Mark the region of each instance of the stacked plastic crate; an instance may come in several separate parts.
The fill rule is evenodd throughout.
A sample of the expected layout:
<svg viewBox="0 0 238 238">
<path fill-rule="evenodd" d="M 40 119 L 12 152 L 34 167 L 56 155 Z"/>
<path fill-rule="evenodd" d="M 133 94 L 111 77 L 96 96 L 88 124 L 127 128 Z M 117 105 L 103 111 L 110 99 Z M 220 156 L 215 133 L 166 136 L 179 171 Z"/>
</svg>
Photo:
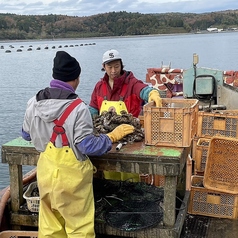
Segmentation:
<svg viewBox="0 0 238 238">
<path fill-rule="evenodd" d="M 238 110 L 223 110 L 225 111 L 203 112 L 198 112 L 198 128 L 197 133 L 198 137 L 194 140 L 193 147 L 193 158 L 195 161 L 195 169 L 191 184 L 191 192 L 188 213 L 215 217 L 237 219 L 238 217 L 238 138 Z"/>
<path fill-rule="evenodd" d="M 162 107 L 156 107 L 153 101 L 143 106 L 144 119 L 145 145 L 163 146 L 186 147 L 190 147 L 192 140 L 196 134 L 197 124 L 198 100 L 194 99 L 182 99 L 162 98 Z"/>
</svg>

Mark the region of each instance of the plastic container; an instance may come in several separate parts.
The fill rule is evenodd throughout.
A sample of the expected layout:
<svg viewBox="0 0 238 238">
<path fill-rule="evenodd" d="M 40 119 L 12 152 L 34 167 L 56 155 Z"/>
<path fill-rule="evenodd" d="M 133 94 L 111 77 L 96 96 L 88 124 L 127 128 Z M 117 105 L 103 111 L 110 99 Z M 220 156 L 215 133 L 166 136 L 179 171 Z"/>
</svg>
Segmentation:
<svg viewBox="0 0 238 238">
<path fill-rule="evenodd" d="M 204 174 L 204 186 L 209 189 L 212 189 L 216 191 L 224 192 L 234 194 L 238 194 L 238 139 L 229 138 L 225 137 L 213 137 L 210 142 L 208 153 L 206 166 Z"/>
<path fill-rule="evenodd" d="M 195 158 L 194 156 L 195 164 L 195 173 L 197 174 L 203 175 L 203 174 L 205 170 L 207 158 L 209 145 L 210 141 L 210 139 L 206 138 L 199 138 L 197 142 L 196 148 L 195 151 Z"/>
<path fill-rule="evenodd" d="M 33 182 L 29 185 L 27 189 L 23 195 L 23 198 L 26 199 L 27 207 L 29 211 L 34 212 L 39 212 L 39 209 L 40 197 L 33 197 L 32 194 L 33 189 L 37 188 L 37 181 Z"/>
<path fill-rule="evenodd" d="M 200 137 L 205 137 L 210 138 L 214 136 L 219 136 L 233 138 L 238 138 L 238 110 L 222 110 L 218 111 L 208 112 L 199 111 L 198 114 L 198 125 L 197 136 Z"/>
<path fill-rule="evenodd" d="M 156 107 L 153 101 L 143 106 L 144 120 L 145 144 L 148 145 L 166 146 L 185 147 L 189 147 L 191 144 L 191 142 L 196 133 L 197 127 L 198 100 L 194 99 L 172 99 L 168 98 L 164 99 L 162 97 L 162 107 Z"/>
<path fill-rule="evenodd" d="M 164 187 L 165 181 L 165 176 L 161 175 L 144 174 L 143 174 L 140 174 L 140 180 L 141 182 L 145 182 L 145 183 L 159 187 Z"/>
<path fill-rule="evenodd" d="M 222 218 L 237 219 L 238 217 L 238 195 L 226 193 L 219 192 L 205 188 L 203 185 L 204 177 L 195 175 L 192 178 L 191 184 L 190 199 L 188 209 L 188 213 L 196 215 L 200 215 L 214 217 Z"/>
</svg>

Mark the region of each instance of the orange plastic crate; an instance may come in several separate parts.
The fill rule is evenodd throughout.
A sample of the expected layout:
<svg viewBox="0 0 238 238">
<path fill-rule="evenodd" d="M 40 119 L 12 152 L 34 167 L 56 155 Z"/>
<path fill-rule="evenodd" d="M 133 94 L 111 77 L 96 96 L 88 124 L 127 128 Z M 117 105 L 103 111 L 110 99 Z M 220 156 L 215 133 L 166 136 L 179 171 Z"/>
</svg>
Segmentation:
<svg viewBox="0 0 238 238">
<path fill-rule="evenodd" d="M 195 161 L 195 173 L 200 173 L 200 174 L 204 173 L 206 165 L 207 155 L 208 155 L 208 151 L 210 140 L 211 139 L 205 138 L 199 138 L 196 146 L 194 159 Z"/>
<path fill-rule="evenodd" d="M 199 139 L 198 137 L 194 137 L 192 141 L 192 152 L 191 150 L 192 156 L 193 161 L 195 157 L 196 147 L 197 149 L 197 143 Z"/>
<path fill-rule="evenodd" d="M 188 209 L 188 213 L 196 215 L 200 215 L 214 217 L 222 218 L 237 219 L 238 217 L 238 195 L 226 193 L 219 192 L 205 188 L 203 185 L 204 177 L 195 175 L 192 178 L 191 184 L 190 199 Z"/>
<path fill-rule="evenodd" d="M 182 99 L 162 98 L 162 107 L 156 107 L 153 101 L 143 106 L 144 120 L 145 144 L 148 145 L 166 146 L 185 147 L 189 147 L 193 138 L 196 134 L 197 124 L 198 100 L 194 99 Z"/>
<path fill-rule="evenodd" d="M 212 189 L 216 191 L 224 192 L 234 194 L 238 194 L 238 139 L 234 139 L 225 137 L 213 137 L 210 142 L 207 159 L 206 166 L 204 174 L 204 186 L 209 189 Z"/>
<path fill-rule="evenodd" d="M 12 230 L 8 230 L 6 231 L 0 232 L 0 238 L 37 238 L 38 236 L 38 232 L 36 231 L 22 231 Z"/>
<path fill-rule="evenodd" d="M 165 181 L 165 176 L 161 175 L 144 174 L 143 174 L 140 174 L 140 178 L 141 182 L 144 182 L 148 184 L 160 187 L 164 187 Z"/>
<path fill-rule="evenodd" d="M 198 123 L 197 136 L 200 137 L 205 137 L 210 138 L 214 136 L 219 136 L 233 138 L 238 138 L 238 110 L 216 110 L 218 111 L 209 112 L 199 111 L 198 114 Z"/>
</svg>

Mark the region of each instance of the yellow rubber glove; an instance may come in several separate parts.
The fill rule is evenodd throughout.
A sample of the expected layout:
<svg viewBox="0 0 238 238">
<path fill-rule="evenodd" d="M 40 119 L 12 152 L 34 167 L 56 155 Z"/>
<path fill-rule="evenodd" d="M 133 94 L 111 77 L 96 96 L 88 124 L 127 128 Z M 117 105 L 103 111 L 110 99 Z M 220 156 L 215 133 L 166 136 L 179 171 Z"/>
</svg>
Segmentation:
<svg viewBox="0 0 238 238">
<path fill-rule="evenodd" d="M 107 136 L 111 139 L 112 143 L 116 142 L 120 140 L 125 136 L 134 132 L 134 127 L 132 125 L 126 124 L 122 124 L 118 126 L 113 130 L 113 131 L 107 134 Z"/>
<path fill-rule="evenodd" d="M 158 91 L 156 90 L 152 90 L 149 94 L 149 98 L 148 102 L 150 102 L 154 101 L 156 105 L 156 107 L 162 107 L 162 100 Z"/>
</svg>

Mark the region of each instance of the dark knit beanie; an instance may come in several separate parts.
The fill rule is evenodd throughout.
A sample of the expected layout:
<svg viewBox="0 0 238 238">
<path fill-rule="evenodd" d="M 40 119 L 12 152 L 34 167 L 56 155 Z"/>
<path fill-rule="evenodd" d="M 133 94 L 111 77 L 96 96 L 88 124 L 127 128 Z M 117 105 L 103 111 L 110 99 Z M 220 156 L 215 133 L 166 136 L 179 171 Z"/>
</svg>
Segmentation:
<svg viewBox="0 0 238 238">
<path fill-rule="evenodd" d="M 56 54 L 55 59 L 54 57 L 53 73 L 52 75 L 54 79 L 57 79 L 66 82 L 74 80 L 79 76 L 81 72 L 81 68 L 78 61 L 73 57 L 68 54 L 67 52 L 63 51 L 58 51 Z"/>
</svg>

